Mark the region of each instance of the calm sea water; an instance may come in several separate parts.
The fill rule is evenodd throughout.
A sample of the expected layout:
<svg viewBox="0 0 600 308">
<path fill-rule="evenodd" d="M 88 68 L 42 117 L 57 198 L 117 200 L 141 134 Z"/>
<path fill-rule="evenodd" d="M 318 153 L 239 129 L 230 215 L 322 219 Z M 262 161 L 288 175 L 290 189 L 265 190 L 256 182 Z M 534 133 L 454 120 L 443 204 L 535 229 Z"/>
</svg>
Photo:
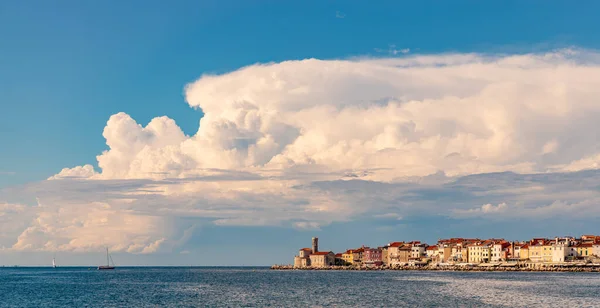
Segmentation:
<svg viewBox="0 0 600 308">
<path fill-rule="evenodd" d="M 436 306 L 451 307 L 600 307 L 600 273 L 509 273 L 388 271 L 380 272 L 300 271 L 274 271 L 264 268 L 119 268 L 113 271 L 99 271 L 86 268 L 0 268 L 0 306 L 13 307 L 174 307 L 403 307 L 432 307 Z"/>
</svg>

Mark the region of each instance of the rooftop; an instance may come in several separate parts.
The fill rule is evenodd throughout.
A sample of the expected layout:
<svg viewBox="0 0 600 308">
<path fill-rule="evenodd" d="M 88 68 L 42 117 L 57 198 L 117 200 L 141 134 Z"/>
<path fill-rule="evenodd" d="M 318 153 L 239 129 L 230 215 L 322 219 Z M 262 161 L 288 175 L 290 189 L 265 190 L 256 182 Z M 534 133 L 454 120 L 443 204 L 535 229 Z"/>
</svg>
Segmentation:
<svg viewBox="0 0 600 308">
<path fill-rule="evenodd" d="M 389 244 L 389 247 L 399 247 L 405 244 L 403 243 L 405 242 L 393 242 Z"/>
<path fill-rule="evenodd" d="M 311 255 L 311 256 L 316 255 L 327 255 L 333 252 L 317 252 L 312 254 Z"/>
</svg>

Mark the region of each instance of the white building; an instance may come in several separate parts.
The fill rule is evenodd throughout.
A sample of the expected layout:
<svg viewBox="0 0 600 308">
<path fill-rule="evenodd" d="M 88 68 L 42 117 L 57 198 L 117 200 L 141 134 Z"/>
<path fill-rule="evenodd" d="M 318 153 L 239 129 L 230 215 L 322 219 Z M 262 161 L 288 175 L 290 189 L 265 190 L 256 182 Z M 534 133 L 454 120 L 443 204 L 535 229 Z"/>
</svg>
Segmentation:
<svg viewBox="0 0 600 308">
<path fill-rule="evenodd" d="M 571 245 L 571 238 L 566 238 L 560 239 L 556 238 L 554 243 L 552 246 L 552 263 L 560 263 L 564 262 L 570 258 L 577 256 L 577 249 Z"/>
<path fill-rule="evenodd" d="M 592 251 L 593 255 L 598 256 L 596 257 L 600 257 L 600 243 L 597 243 L 593 245 L 593 249 Z"/>
<path fill-rule="evenodd" d="M 506 242 L 502 242 L 498 243 L 495 243 L 491 246 L 490 257 L 491 262 L 498 262 L 506 260 L 508 253 L 508 249 L 510 246 L 510 244 Z"/>
<path fill-rule="evenodd" d="M 294 261 L 294 267 L 307 267 L 311 265 L 310 260 L 310 256 L 312 252 L 312 249 L 308 248 L 303 248 L 299 250 L 299 252 L 298 256 L 295 256 Z"/>
<path fill-rule="evenodd" d="M 552 245 L 552 262 L 555 263 L 560 263 L 565 262 L 565 260 L 572 248 L 568 246 L 568 243 L 558 243 L 560 244 L 556 244 Z"/>
<path fill-rule="evenodd" d="M 430 246 L 426 248 L 426 256 L 429 258 L 433 258 L 437 256 L 438 254 L 438 247 L 436 246 Z"/>
<path fill-rule="evenodd" d="M 426 251 L 425 244 L 414 244 L 411 248 L 411 258 L 420 258 L 426 256 Z"/>
</svg>

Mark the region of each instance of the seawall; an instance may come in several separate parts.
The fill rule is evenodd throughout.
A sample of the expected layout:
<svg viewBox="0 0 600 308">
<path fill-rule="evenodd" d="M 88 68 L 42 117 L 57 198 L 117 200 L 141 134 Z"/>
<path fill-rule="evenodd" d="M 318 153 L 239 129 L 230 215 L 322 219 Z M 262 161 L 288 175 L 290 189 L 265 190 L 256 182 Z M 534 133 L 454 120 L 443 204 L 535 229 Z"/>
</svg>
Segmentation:
<svg viewBox="0 0 600 308">
<path fill-rule="evenodd" d="M 404 265 L 394 266 L 339 266 L 317 267 L 300 267 L 296 268 L 291 265 L 275 265 L 271 266 L 271 270 L 317 270 L 350 271 L 371 271 L 394 270 L 429 271 L 454 271 L 503 272 L 600 272 L 600 264 L 547 264 L 527 263 L 529 264 L 489 265 L 476 265 L 472 266 L 458 265 L 439 265 L 417 266 Z"/>
</svg>

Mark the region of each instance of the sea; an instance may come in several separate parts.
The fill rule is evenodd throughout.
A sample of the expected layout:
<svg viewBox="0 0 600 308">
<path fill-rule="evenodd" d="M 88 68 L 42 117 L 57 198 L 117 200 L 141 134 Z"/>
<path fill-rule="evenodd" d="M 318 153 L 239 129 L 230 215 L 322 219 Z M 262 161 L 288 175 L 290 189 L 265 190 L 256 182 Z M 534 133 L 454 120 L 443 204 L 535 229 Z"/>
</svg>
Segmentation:
<svg viewBox="0 0 600 308">
<path fill-rule="evenodd" d="M 600 273 L 526 272 L 449 272 L 427 271 L 278 271 L 260 267 L 123 267 L 110 271 L 99 271 L 94 268 L 59 267 L 55 268 L 0 268 L 0 307 L 600 307 Z"/>
</svg>

